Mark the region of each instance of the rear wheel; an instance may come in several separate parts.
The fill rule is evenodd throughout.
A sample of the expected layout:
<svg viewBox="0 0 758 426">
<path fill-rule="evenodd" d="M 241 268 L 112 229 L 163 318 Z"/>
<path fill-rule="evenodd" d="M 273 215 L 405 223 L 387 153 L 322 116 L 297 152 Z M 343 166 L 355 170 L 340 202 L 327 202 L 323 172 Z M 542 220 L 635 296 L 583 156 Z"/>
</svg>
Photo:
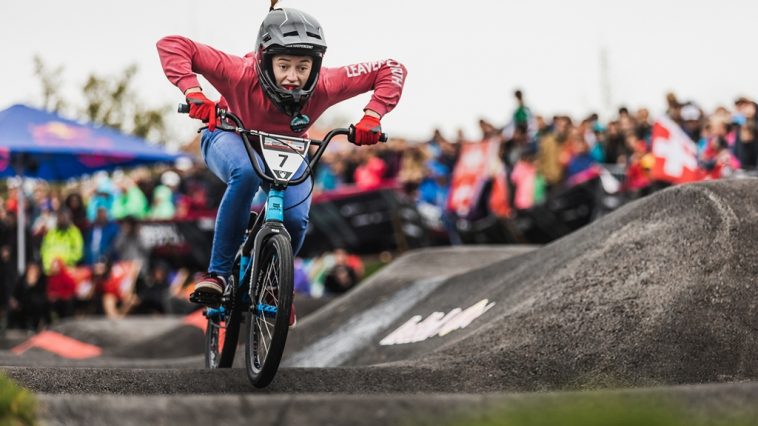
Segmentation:
<svg viewBox="0 0 758 426">
<path fill-rule="evenodd" d="M 241 292 L 237 283 L 239 278 L 239 260 L 235 264 L 227 291 L 223 299 L 222 309 L 206 308 L 207 325 L 206 330 L 205 355 L 205 368 L 228 368 L 232 366 L 237 347 L 242 314 L 242 308 L 239 296 Z"/>
<path fill-rule="evenodd" d="M 293 298 L 293 260 L 290 239 L 281 234 L 275 234 L 265 242 L 261 251 L 257 270 L 255 276 L 253 298 L 248 319 L 248 335 L 246 343 L 246 366 L 248 377 L 253 385 L 260 388 L 267 386 L 274 378 L 282 356 L 288 332 L 290 311 Z"/>
<path fill-rule="evenodd" d="M 206 308 L 206 314 L 207 321 L 205 347 L 205 368 L 219 368 L 220 356 L 220 350 L 223 346 L 223 342 L 225 339 L 225 321 L 221 320 L 220 315 L 222 314 L 215 312 L 214 308 Z"/>
</svg>

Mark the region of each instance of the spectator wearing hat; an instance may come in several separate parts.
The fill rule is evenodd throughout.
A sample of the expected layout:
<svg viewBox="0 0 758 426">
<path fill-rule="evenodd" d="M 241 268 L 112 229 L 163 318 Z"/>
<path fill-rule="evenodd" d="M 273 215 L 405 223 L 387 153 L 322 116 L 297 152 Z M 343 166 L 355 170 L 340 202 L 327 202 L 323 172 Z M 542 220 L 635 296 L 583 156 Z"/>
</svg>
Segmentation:
<svg viewBox="0 0 758 426">
<path fill-rule="evenodd" d="M 102 173 L 96 177 L 96 184 L 95 191 L 89 199 L 86 210 L 86 217 L 89 222 L 94 221 L 100 207 L 104 207 L 111 219 L 113 218 L 113 207 L 116 195 L 116 190 L 111 180 L 106 173 Z"/>
<path fill-rule="evenodd" d="M 691 140 L 696 141 L 700 140 L 703 124 L 703 119 L 702 121 L 703 114 L 701 109 L 693 103 L 689 102 L 682 106 L 680 112 L 680 125 L 684 131 L 690 138 Z"/>
</svg>

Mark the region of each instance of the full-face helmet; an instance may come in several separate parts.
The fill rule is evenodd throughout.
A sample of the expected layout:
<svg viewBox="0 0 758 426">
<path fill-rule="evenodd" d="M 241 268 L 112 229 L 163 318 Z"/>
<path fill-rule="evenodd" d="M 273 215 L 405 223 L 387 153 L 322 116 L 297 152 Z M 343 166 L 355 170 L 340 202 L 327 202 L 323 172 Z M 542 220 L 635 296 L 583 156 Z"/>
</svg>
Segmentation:
<svg viewBox="0 0 758 426">
<path fill-rule="evenodd" d="M 257 39 L 257 71 L 260 82 L 266 94 L 279 109 L 290 116 L 298 115 L 301 109 L 312 93 L 317 84 L 323 56 L 327 47 L 322 28 L 317 20 L 304 12 L 290 8 L 271 9 L 262 24 Z M 287 90 L 279 86 L 274 76 L 273 59 L 277 55 L 309 56 L 313 62 L 310 74 L 306 82 L 302 87 L 291 90 Z"/>
</svg>

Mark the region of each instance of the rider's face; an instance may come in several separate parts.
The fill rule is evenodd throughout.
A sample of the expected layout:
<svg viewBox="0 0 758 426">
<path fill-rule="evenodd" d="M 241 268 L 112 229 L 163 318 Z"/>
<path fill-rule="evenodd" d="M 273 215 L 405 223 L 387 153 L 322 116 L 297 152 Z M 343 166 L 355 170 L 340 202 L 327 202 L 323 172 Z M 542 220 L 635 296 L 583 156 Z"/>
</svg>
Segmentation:
<svg viewBox="0 0 758 426">
<path fill-rule="evenodd" d="M 278 85 L 285 90 L 292 90 L 303 87 L 307 81 L 310 75 L 313 63 L 312 59 L 307 56 L 276 55 L 273 59 L 273 64 L 274 76 Z"/>
</svg>

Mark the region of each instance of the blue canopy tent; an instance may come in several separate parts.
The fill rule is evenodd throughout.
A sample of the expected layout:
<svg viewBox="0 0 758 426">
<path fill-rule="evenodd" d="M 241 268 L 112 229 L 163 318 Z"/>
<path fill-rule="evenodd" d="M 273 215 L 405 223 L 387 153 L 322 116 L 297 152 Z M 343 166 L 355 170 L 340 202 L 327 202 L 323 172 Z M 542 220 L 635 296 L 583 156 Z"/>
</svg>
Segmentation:
<svg viewBox="0 0 758 426">
<path fill-rule="evenodd" d="M 154 163 L 172 163 L 183 154 L 168 153 L 161 147 L 147 144 L 143 139 L 127 135 L 106 127 L 99 127 L 66 119 L 54 113 L 36 109 L 23 105 L 15 105 L 0 112 L 0 179 L 14 176 L 31 177 L 55 181 L 64 180 L 103 170 L 110 170 Z M 24 232 L 18 232 L 19 238 L 18 256 L 20 272 L 25 266 L 24 251 Z M 23 197 L 19 196 L 19 229 L 24 228 L 23 205 Z"/>
</svg>

